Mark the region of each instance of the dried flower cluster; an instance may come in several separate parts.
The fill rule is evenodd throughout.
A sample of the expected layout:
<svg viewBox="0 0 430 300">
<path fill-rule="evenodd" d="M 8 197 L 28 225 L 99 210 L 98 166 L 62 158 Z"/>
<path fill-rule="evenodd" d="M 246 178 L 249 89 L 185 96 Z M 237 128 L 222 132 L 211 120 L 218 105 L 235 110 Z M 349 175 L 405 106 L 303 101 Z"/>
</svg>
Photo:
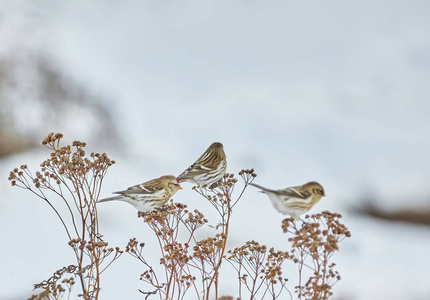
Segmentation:
<svg viewBox="0 0 430 300">
<path fill-rule="evenodd" d="M 253 169 L 239 171 L 244 186 L 235 194 L 235 188 L 239 181 L 233 175 L 226 173 L 222 179 L 208 188 L 197 186 L 193 188 L 198 194 L 206 199 L 220 216 L 216 226 L 212 226 L 213 234 L 202 239 L 197 238 L 199 230 L 209 223 L 202 212 L 195 210 L 188 210 L 186 205 L 170 202 L 159 210 L 137 214 L 155 235 L 161 256 L 154 262 L 144 252 L 145 244 L 132 237 L 124 250 L 146 267 L 140 277 L 145 286 L 145 290 L 139 290 L 147 300 L 151 295 L 163 299 L 181 299 L 193 292 L 193 299 L 234 300 L 229 296 L 220 296 L 220 270 L 224 261 L 237 272 L 239 299 L 293 299 L 289 279 L 285 276 L 286 262 L 298 266 L 298 284 L 294 290 L 299 299 L 319 300 L 328 299 L 332 292 L 332 286 L 341 278 L 331 261 L 333 255 L 339 248 L 339 242 L 352 235 L 340 221 L 341 215 L 325 211 L 319 214 L 305 216 L 303 224 L 290 218 L 283 220 L 282 229 L 288 236 L 289 250 L 275 250 L 252 240 L 231 250 L 226 249 L 233 209 L 256 176 Z M 84 149 L 86 144 L 76 141 L 70 146 L 60 147 L 61 134 L 51 134 L 41 143 L 52 151 L 50 158 L 41 164 L 41 169 L 33 175 L 25 164 L 11 171 L 9 179 L 12 184 L 30 191 L 47 202 L 61 220 L 69 239 L 69 244 L 75 253 L 77 264 L 59 270 L 50 278 L 34 286 L 44 291 L 29 299 L 60 299 L 66 291 L 70 291 L 75 282 L 73 278 L 60 281 L 64 274 L 71 274 L 79 278 L 82 291 L 81 297 L 85 299 L 98 299 L 100 288 L 100 274 L 123 253 L 119 248 L 109 248 L 99 231 L 96 203 L 106 171 L 114 162 L 104 154 L 92 154 L 86 158 Z M 64 201 L 72 223 L 67 225 L 64 218 L 45 193 L 49 192 Z M 101 265 L 108 256 L 110 260 L 102 270 Z M 153 268 L 154 263 L 158 263 L 161 267 Z"/>
<path fill-rule="evenodd" d="M 234 267 L 238 274 L 239 284 L 239 298 L 243 298 L 242 287 L 243 284 L 253 299 L 259 296 L 263 300 L 268 294 L 273 299 L 278 298 L 286 287 L 286 283 L 288 279 L 282 276 L 281 266 L 286 259 L 289 259 L 289 253 L 281 251 L 275 251 L 274 248 L 267 249 L 266 245 L 261 245 L 255 241 L 249 241 L 244 245 L 229 251 L 230 256 L 226 258 L 230 264 Z"/>
<path fill-rule="evenodd" d="M 296 288 L 296 292 L 300 299 L 311 299 L 313 300 L 326 299 L 332 294 L 331 288 L 337 281 L 341 279 L 339 273 L 334 270 L 335 264 L 329 262 L 335 251 L 339 250 L 338 243 L 351 235 L 345 225 L 339 222 L 340 214 L 323 211 L 322 213 L 305 216 L 305 223 L 299 229 L 292 218 L 288 218 L 283 221 L 282 226 L 284 232 L 294 235 L 287 240 L 291 243 L 292 249 L 290 253 L 291 258 L 299 267 L 299 284 Z M 309 271 L 311 274 L 306 282 L 302 285 L 302 279 L 304 271 Z"/>
<path fill-rule="evenodd" d="M 75 282 L 73 277 L 71 277 L 67 279 L 63 279 L 60 284 L 48 283 L 50 284 L 43 285 L 43 291 L 37 295 L 33 295 L 27 300 L 58 300 L 62 299 L 66 291 L 70 294 L 70 293 L 72 289 Z"/>
<path fill-rule="evenodd" d="M 101 188 L 103 179 L 109 167 L 116 163 L 108 158 L 106 154 L 91 153 L 90 157 L 86 157 L 84 148 L 87 144 L 77 141 L 73 142 L 72 146 L 60 146 L 60 142 L 63 135 L 51 133 L 43 140 L 42 144 L 51 150 L 50 158 L 40 164 L 41 168 L 33 174 L 26 165 L 14 169 L 10 174 L 9 179 L 12 185 L 29 190 L 42 199 L 53 209 L 60 220 L 68 236 L 69 244 L 73 250 L 77 261 L 73 274 L 79 278 L 82 291 L 81 297 L 85 299 L 97 299 L 100 289 L 100 275 L 103 271 L 101 264 L 110 254 L 115 253 L 110 263 L 121 255 L 119 248 L 108 248 L 107 242 L 103 241 L 102 236 L 99 232 L 97 208 L 96 204 Z M 61 199 L 67 208 L 71 224 L 66 223 L 67 218 L 59 213 L 57 205 L 48 198 L 47 192 L 56 197 Z M 44 288 L 45 292 L 58 293 L 51 284 L 36 285 L 37 288 Z"/>
<path fill-rule="evenodd" d="M 28 300 L 32 300 L 55 299 L 53 300 L 61 299 L 66 291 L 70 294 L 72 288 L 75 283 L 74 277 L 63 279 L 59 284 L 58 282 L 66 273 L 74 275 L 77 270 L 77 266 L 71 265 L 56 271 L 48 280 L 45 280 L 38 284 L 35 284 L 35 289 L 44 289 L 40 294 L 31 296 Z"/>
</svg>

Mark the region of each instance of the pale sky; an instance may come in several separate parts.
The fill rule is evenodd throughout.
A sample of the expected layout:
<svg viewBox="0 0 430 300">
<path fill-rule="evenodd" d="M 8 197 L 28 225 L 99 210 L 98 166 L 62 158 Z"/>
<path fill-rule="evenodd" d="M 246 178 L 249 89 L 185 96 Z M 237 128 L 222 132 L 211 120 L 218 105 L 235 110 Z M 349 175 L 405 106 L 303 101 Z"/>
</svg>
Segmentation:
<svg viewBox="0 0 430 300">
<path fill-rule="evenodd" d="M 347 213 L 353 236 L 345 251 L 338 254 L 345 274 L 334 290 L 341 296 L 357 299 L 403 299 L 413 291 L 417 300 L 430 296 L 430 289 L 425 289 L 420 271 L 430 267 L 428 256 L 421 254 L 430 241 L 423 240 L 422 233 L 429 233 L 428 229 L 380 223 L 348 215 L 348 209 L 355 206 L 363 196 L 374 196 L 380 206 L 390 209 L 428 204 L 430 153 L 429 83 L 430 75 L 430 4 L 426 1 L 362 1 L 354 3 L 341 1 L 167 1 L 76 1 L 72 2 L 40 1 L 37 6 L 31 1 L 2 1 L 0 7 L 0 56 L 16 50 L 44 52 L 68 74 L 97 93 L 106 95 L 124 139 L 123 152 L 114 158 L 119 163 L 110 170 L 102 196 L 167 173 L 178 174 L 191 163 L 214 141 L 222 142 L 226 150 L 229 172 L 237 173 L 241 168 L 256 168 L 258 183 L 276 189 L 316 180 L 322 183 L 328 196 L 320 208 Z M 121 236 L 121 229 L 136 226 L 135 211 L 118 203 L 103 207 L 107 231 L 117 229 L 116 235 Z M 54 271 L 55 266 L 41 272 L 34 270 L 30 279 L 11 276 L 13 265 L 1 263 L 1 281 L 20 278 L 21 284 L 15 282 L 8 291 L 0 291 L 0 299 L 11 297 Z M 279 222 L 282 218 L 259 193 L 249 189 L 249 205 L 244 205 L 242 220 L 254 216 L 253 207 L 262 207 Z M 404 247 L 381 262 L 380 257 L 399 244 L 410 245 L 405 249 L 423 260 L 401 263 Z M 22 164 L 34 156 L 24 156 L 2 163 L 2 179 L 8 176 L 9 167 Z M 19 210 L 10 203 L 0 203 L 7 224 Z M 116 228 L 111 223 L 118 207 L 121 217 L 132 216 L 126 225 L 115 219 Z M 196 195 L 185 190 L 176 200 L 181 201 Z M 131 274 L 126 280 L 138 286 L 138 276 Z M 138 299 L 134 287 L 129 287 L 130 299 Z M 17 190 L 7 188 L 7 198 L 15 197 Z M 80 134 L 59 125 L 58 129 L 66 133 Z M 258 224 L 252 224 L 249 231 L 259 232 Z M 51 214 L 47 207 L 41 206 L 38 211 Z M 402 233 L 399 241 L 390 237 L 398 232 Z M 363 266 L 350 261 L 357 260 L 369 262 Z M 47 128 L 42 137 L 58 128 Z M 378 275 L 378 281 L 368 277 L 369 273 Z M 356 288 L 357 279 L 366 287 Z M 402 277 L 399 268 L 409 270 Z M 1 187 L 9 186 L 3 179 Z M 40 161 L 44 153 L 37 152 Z M 116 280 L 112 273 L 108 280 Z M 261 237 L 265 235 L 260 225 Z"/>
</svg>

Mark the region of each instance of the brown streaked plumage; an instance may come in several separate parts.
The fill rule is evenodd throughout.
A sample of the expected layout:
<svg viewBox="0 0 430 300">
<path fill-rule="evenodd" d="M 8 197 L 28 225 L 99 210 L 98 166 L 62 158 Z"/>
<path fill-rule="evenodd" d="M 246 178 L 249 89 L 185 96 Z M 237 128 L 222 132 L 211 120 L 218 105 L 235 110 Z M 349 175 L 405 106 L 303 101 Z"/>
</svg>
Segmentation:
<svg viewBox="0 0 430 300">
<path fill-rule="evenodd" d="M 289 187 L 289 188 L 278 190 L 269 189 L 253 183 L 250 184 L 260 189 L 264 193 L 268 195 L 273 205 L 277 210 L 285 215 L 289 215 L 296 220 L 300 220 L 300 215 L 309 211 L 325 194 L 323 187 L 318 182 L 312 181 L 300 186 Z"/>
<path fill-rule="evenodd" d="M 113 194 L 119 194 L 119 196 L 110 197 L 98 200 L 98 202 L 102 202 L 116 200 L 124 201 L 132 205 L 141 212 L 148 212 L 160 208 L 165 205 L 170 198 L 176 193 L 178 189 L 182 189 L 177 178 L 172 175 L 166 175 L 128 188 L 127 190 L 116 192 Z"/>
<path fill-rule="evenodd" d="M 178 176 L 179 182 L 189 181 L 201 186 L 205 185 L 209 187 L 209 186 L 218 181 L 223 177 L 226 171 L 227 162 L 226 160 L 226 156 L 223 149 L 223 145 L 219 142 L 215 142 L 209 146 L 209 147 L 193 164 L 182 173 Z"/>
</svg>

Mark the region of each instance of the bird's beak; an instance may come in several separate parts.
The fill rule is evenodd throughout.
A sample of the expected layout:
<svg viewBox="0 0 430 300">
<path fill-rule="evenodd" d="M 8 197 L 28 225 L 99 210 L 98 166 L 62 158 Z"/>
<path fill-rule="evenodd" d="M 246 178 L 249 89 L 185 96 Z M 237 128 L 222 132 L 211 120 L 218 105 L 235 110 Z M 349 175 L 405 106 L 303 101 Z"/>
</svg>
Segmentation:
<svg viewBox="0 0 430 300">
<path fill-rule="evenodd" d="M 178 190 L 183 189 L 179 184 L 178 189 Z"/>
</svg>

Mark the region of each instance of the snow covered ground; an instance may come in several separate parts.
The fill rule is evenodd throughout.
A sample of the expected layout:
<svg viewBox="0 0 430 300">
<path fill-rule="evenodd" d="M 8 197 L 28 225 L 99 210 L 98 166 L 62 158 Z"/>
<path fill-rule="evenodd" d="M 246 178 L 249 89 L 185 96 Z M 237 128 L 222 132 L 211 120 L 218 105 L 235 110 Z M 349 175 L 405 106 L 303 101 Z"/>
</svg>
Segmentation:
<svg viewBox="0 0 430 300">
<path fill-rule="evenodd" d="M 108 97 L 124 142 L 119 153 L 109 149 L 88 149 L 106 152 L 118 163 L 108 171 L 102 196 L 164 174 L 178 174 L 191 163 L 214 141 L 223 142 L 228 160 L 228 171 L 236 174 L 243 168 L 254 168 L 262 185 L 280 188 L 316 180 L 324 185 L 327 195 L 312 211 L 330 210 L 342 213 L 344 222 L 352 232 L 352 237 L 341 244 L 341 251 L 333 257 L 343 278 L 335 287 L 335 299 L 429 299 L 430 228 L 383 222 L 352 215 L 349 209 L 360 205 L 360 200 L 370 195 L 378 201 L 378 205 L 391 209 L 429 205 L 430 104 L 428 83 L 430 72 L 430 22 L 428 15 L 430 4 L 425 1 L 364 1 L 353 3 L 338 1 L 311 3 L 276 1 L 253 2 L 245 1 L 164 2 L 154 1 L 85 1 L 63 2 L 48 1 L 0 0 L 0 56 L 17 46 L 44 52 L 75 78 Z M 57 268 L 73 262 L 62 227 L 47 205 L 27 192 L 10 187 L 6 179 L 11 169 L 25 163 L 34 169 L 48 154 L 42 149 L 0 160 L 0 232 L 2 239 L 0 250 L 0 299 L 22 299 L 30 295 L 32 284 L 49 277 Z M 252 239 L 281 248 L 285 238 L 279 226 L 282 218 L 262 195 L 250 188 L 236 210 L 233 221 L 239 225 L 231 233 L 232 247 Z M 146 242 L 150 237 L 132 207 L 124 203 L 106 203 L 100 210 L 102 231 L 111 245 L 125 246 L 130 236 Z M 103 280 L 102 299 L 141 299 L 138 277 L 143 268 L 129 257 L 125 256 L 107 271 Z M 200 209 L 211 211 L 188 186 L 174 196 L 175 200 Z M 50 131 L 61 130 L 52 128 L 40 133 L 40 140 Z M 61 128 L 66 137 L 77 140 L 79 136 L 67 137 L 67 128 Z M 233 286 L 224 293 L 236 295 Z"/>
</svg>

